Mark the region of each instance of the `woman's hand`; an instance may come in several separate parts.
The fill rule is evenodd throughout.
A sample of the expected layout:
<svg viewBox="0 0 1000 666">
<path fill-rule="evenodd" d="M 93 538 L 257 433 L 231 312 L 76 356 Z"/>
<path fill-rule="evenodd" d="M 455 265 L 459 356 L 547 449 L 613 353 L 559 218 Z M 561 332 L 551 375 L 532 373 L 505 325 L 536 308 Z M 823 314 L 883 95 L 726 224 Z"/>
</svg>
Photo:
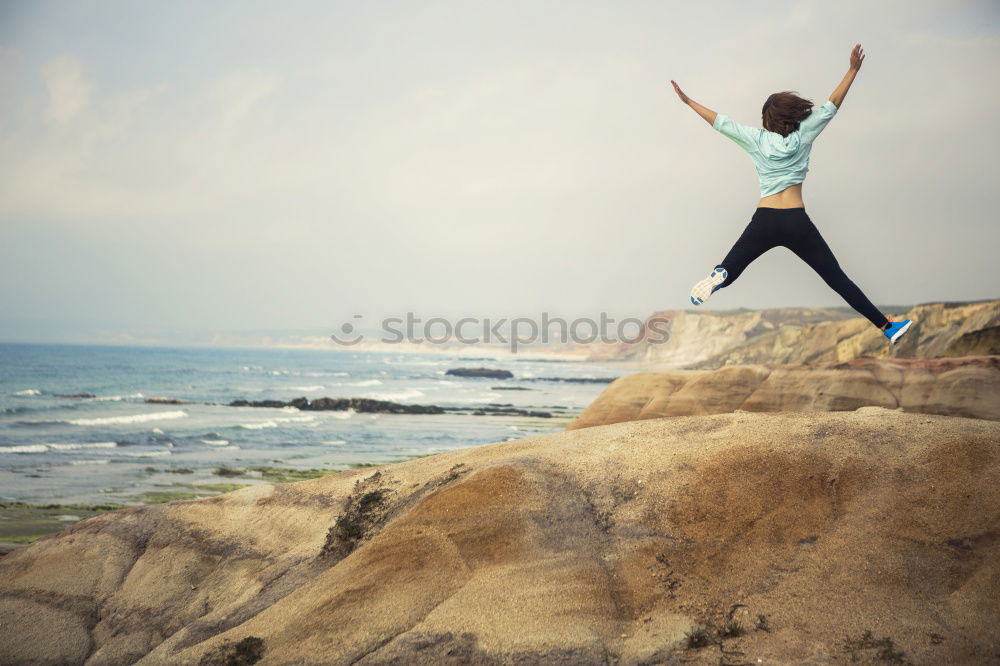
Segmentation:
<svg viewBox="0 0 1000 666">
<path fill-rule="evenodd" d="M 689 104 L 691 100 L 686 96 L 675 81 L 671 80 L 671 82 L 677 94 L 683 103 Z"/>
<path fill-rule="evenodd" d="M 850 56 L 850 70 L 857 72 L 860 68 L 865 56 L 860 44 L 856 44 L 853 49 Z"/>
</svg>

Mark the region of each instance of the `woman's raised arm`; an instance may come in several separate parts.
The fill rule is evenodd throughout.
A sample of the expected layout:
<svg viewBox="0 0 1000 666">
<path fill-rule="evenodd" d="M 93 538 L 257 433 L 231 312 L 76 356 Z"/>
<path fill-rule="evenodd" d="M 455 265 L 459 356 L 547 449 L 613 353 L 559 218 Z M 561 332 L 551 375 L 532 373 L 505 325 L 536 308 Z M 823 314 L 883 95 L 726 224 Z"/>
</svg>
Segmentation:
<svg viewBox="0 0 1000 666">
<path fill-rule="evenodd" d="M 860 44 L 856 44 L 852 50 L 850 58 L 850 66 L 848 71 L 841 82 L 829 98 L 839 110 L 846 95 L 859 71 L 865 56 Z"/>
<path fill-rule="evenodd" d="M 692 100 L 686 95 L 682 91 L 676 82 L 671 80 L 673 86 L 681 101 L 689 106 L 693 109 L 704 119 L 710 124 L 714 126 L 717 114 L 716 112 L 703 106 Z"/>
</svg>

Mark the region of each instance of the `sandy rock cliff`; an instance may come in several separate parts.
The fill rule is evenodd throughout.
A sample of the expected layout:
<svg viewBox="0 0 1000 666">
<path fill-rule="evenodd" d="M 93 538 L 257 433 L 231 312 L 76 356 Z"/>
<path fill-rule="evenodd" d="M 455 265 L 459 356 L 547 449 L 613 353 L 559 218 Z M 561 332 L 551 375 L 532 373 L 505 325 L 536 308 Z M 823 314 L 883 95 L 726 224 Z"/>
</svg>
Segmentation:
<svg viewBox="0 0 1000 666">
<path fill-rule="evenodd" d="M 1000 356 L 930 359 L 903 359 L 887 360 L 860 358 L 845 362 L 810 365 L 734 365 L 711 371 L 684 370 L 639 373 L 616 379 L 567 429 L 572 429 L 636 420 L 674 416 L 726 413 L 741 410 L 757 412 L 797 411 L 844 411 L 866 406 L 900 408 L 905 411 L 1000 420 Z"/>
<path fill-rule="evenodd" d="M 647 328 L 654 319 L 669 323 L 670 333 L 668 342 L 624 344 L 602 350 L 602 360 L 633 360 L 652 369 L 681 368 L 716 369 L 727 365 L 769 363 L 794 364 L 841 362 L 860 357 L 883 358 L 927 358 L 952 356 L 1000 354 L 1000 299 L 969 303 L 936 303 L 916 306 L 906 312 L 892 314 L 894 320 L 911 319 L 916 323 L 897 346 L 891 346 L 868 321 L 852 313 L 829 310 L 786 309 L 728 313 L 673 311 L 656 313 L 647 320 Z M 659 339 L 654 329 L 648 328 L 648 339 Z"/>
</svg>

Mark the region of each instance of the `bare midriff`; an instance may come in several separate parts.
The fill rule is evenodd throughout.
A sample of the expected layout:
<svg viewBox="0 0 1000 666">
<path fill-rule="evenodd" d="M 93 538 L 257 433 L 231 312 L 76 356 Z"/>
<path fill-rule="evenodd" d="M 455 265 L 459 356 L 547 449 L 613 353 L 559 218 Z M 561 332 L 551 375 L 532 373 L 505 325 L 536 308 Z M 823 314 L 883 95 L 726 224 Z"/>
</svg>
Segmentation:
<svg viewBox="0 0 1000 666">
<path fill-rule="evenodd" d="M 780 192 L 761 198 L 758 207 L 782 208 L 804 208 L 804 204 L 802 198 L 802 183 L 798 183 L 787 188 Z"/>
</svg>

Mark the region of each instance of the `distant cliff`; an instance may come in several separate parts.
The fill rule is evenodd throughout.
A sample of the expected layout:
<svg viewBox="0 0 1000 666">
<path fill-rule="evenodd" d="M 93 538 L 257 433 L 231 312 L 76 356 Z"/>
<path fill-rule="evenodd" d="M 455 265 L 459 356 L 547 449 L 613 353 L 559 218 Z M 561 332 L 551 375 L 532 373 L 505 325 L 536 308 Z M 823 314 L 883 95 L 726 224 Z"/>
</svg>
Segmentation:
<svg viewBox="0 0 1000 666">
<path fill-rule="evenodd" d="M 794 364 L 844 362 L 857 357 L 884 358 L 925 358 L 1000 354 L 1000 299 L 967 303 L 934 303 L 915 306 L 907 312 L 890 314 L 895 320 L 910 318 L 915 324 L 899 344 L 893 347 L 864 318 L 845 312 L 832 310 L 780 309 L 728 313 L 677 311 L 657 312 L 647 320 L 647 328 L 653 320 L 669 321 L 670 339 L 664 343 L 639 343 L 603 349 L 602 360 L 633 361 L 656 368 L 677 368 L 714 369 L 735 364 Z"/>
<path fill-rule="evenodd" d="M 766 412 L 793 411 L 851 411 L 867 405 L 914 412 L 1000 420 L 1000 355 L 939 359 L 853 359 L 847 362 L 810 365 L 735 365 L 712 371 L 681 370 L 639 373 L 620 378 L 611 384 L 567 429 L 574 429 L 661 417 L 717 414 L 737 411 Z"/>
</svg>

